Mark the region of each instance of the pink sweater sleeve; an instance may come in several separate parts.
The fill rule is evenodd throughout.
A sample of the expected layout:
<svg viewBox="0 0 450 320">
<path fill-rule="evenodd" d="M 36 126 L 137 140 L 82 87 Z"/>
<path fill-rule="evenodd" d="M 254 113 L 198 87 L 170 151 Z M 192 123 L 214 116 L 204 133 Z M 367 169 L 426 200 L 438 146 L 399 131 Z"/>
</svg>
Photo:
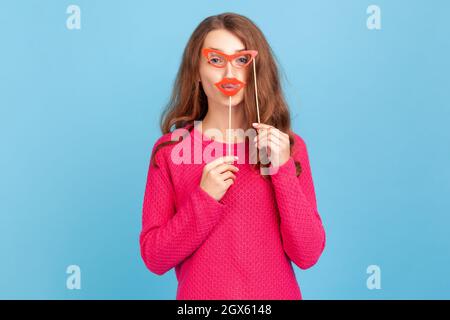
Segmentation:
<svg viewBox="0 0 450 320">
<path fill-rule="evenodd" d="M 169 174 L 166 161 L 162 154 L 164 150 L 160 149 L 156 154 L 156 161 L 160 168 L 157 168 L 150 164 L 149 167 L 143 204 L 142 225 L 140 236 L 140 249 L 143 260 L 148 269 L 156 274 L 161 275 L 177 265 L 196 250 L 208 236 L 221 217 L 224 205 L 213 198 L 197 185 L 179 208 L 175 209 L 174 190 Z"/>
<path fill-rule="evenodd" d="M 275 174 L 271 175 L 280 216 L 280 229 L 284 250 L 289 257 L 300 269 L 307 269 L 314 265 L 318 260 L 325 247 L 326 238 L 324 229 L 317 208 L 315 193 L 311 172 L 306 145 L 301 137 L 296 134 L 296 139 L 292 154 L 288 161 L 279 167 Z M 300 162 L 302 171 L 299 177 L 296 176 L 296 170 L 294 159 Z"/>
</svg>

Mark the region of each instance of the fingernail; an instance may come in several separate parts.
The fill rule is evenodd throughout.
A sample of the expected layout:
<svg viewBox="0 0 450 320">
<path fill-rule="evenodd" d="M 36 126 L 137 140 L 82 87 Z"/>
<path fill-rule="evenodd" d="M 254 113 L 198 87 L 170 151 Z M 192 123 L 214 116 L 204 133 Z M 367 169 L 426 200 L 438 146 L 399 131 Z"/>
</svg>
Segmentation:
<svg viewBox="0 0 450 320">
<path fill-rule="evenodd" d="M 258 123 L 252 123 L 253 126 L 258 126 Z"/>
<path fill-rule="evenodd" d="M 239 159 L 238 156 L 234 156 L 234 157 L 236 160 Z"/>
</svg>

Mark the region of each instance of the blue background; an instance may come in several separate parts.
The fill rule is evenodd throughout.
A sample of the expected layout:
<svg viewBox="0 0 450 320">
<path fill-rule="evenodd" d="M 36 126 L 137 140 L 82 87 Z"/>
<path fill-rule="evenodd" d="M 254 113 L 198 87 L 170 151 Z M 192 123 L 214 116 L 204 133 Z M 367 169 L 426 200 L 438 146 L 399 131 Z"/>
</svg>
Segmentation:
<svg viewBox="0 0 450 320">
<path fill-rule="evenodd" d="M 283 81 L 293 120 L 293 129 L 305 139 L 308 147 L 319 209 L 327 234 L 327 246 L 318 264 L 306 271 L 295 268 L 304 299 L 389 299 L 450 298 L 450 158 L 449 1 L 433 1 L 201 1 L 15 1 L 0 1 L 0 143 L 0 298 L 103 299 L 175 299 L 177 281 L 173 269 L 164 276 L 155 275 L 146 269 L 140 257 L 138 240 L 141 224 L 141 209 L 151 148 L 160 135 L 158 118 L 167 100 L 187 39 L 200 21 L 210 15 L 231 11 L 248 16 L 263 30 L 276 55 L 286 76 Z M 66 267 L 72 263 L 81 267 L 81 290 L 67 290 L 66 285 Z M 367 8 L 371 3 L 381 7 L 381 31 L 366 28 Z M 81 30 L 66 29 L 67 8 L 71 3 L 81 7 Z M 366 268 L 373 263 L 381 268 L 381 290 L 368 290 Z"/>
</svg>

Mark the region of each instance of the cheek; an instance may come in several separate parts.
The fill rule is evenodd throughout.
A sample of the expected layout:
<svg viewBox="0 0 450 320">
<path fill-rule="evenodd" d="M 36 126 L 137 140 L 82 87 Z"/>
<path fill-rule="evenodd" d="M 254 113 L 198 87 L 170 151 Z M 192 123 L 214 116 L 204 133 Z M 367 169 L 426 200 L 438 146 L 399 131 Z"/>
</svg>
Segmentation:
<svg viewBox="0 0 450 320">
<path fill-rule="evenodd" d="M 247 83 L 248 78 L 247 73 L 248 73 L 247 70 L 239 70 L 239 72 L 236 76 L 239 80 L 245 83 Z"/>
<path fill-rule="evenodd" d="M 202 83 L 203 88 L 206 94 L 209 95 L 214 94 L 214 90 L 213 89 L 215 88 L 214 83 L 216 83 L 222 80 L 223 76 L 218 70 L 214 70 L 210 68 L 200 68 L 200 76 Z"/>
</svg>

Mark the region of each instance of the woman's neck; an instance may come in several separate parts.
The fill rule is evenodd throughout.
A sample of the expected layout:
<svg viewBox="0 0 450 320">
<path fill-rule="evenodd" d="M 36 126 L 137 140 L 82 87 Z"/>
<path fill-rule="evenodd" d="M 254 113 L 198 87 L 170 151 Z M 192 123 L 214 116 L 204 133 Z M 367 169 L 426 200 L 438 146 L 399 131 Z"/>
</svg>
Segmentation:
<svg viewBox="0 0 450 320">
<path fill-rule="evenodd" d="M 229 128 L 229 113 L 229 107 L 218 106 L 214 108 L 209 108 L 207 113 L 205 117 L 198 126 L 198 130 L 200 130 L 205 136 L 209 137 L 210 136 L 205 132 L 210 129 L 214 129 L 220 131 L 224 140 L 227 141 L 227 131 Z M 247 123 L 244 119 L 244 113 L 242 108 L 242 104 L 237 106 L 232 106 L 231 111 L 231 129 L 240 129 L 245 130 Z M 218 140 L 223 140 L 221 139 L 215 139 Z"/>
</svg>

